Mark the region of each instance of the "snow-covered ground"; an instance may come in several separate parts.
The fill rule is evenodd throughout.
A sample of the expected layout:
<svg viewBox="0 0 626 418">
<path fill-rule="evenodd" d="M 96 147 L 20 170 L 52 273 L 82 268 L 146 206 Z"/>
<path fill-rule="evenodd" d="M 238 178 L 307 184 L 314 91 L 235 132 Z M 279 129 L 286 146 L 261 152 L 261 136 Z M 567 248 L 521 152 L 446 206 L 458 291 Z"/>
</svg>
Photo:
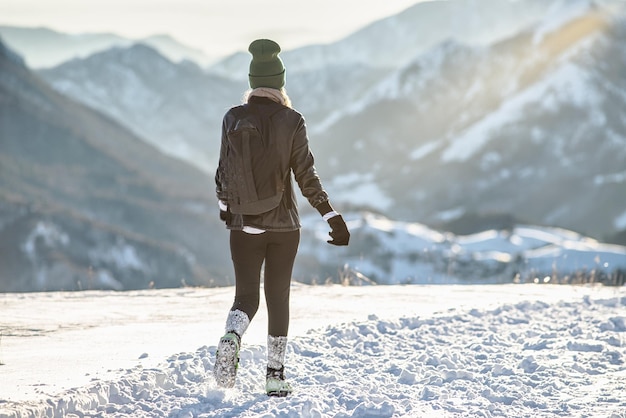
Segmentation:
<svg viewBox="0 0 626 418">
<path fill-rule="evenodd" d="M 352 287 L 292 285 L 292 315 L 286 372 L 296 391 L 289 398 L 268 398 L 263 394 L 266 318 L 264 304 L 244 338 L 238 380 L 234 389 L 217 389 L 211 374 L 215 350 L 233 294 L 233 288 L 148 290 L 133 292 L 103 292 L 0 294 L 0 353 L 0 417 L 48 416 L 303 417 L 395 417 L 626 417 L 626 287 L 518 284 L 500 285 L 407 285 Z"/>
</svg>

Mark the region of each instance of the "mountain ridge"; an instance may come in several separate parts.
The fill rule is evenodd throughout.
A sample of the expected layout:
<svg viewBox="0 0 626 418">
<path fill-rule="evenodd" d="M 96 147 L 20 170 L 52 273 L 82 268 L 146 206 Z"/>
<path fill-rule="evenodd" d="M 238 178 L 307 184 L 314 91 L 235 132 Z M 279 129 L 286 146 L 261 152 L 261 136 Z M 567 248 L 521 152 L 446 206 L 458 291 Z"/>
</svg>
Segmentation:
<svg viewBox="0 0 626 418">
<path fill-rule="evenodd" d="M 435 226 L 439 221 L 435 215 L 467 205 L 461 212 L 478 212 L 498 210 L 497 195 L 503 193 L 504 200 L 511 199 L 511 193 L 488 186 L 493 179 L 487 179 L 488 173 L 480 174 L 480 165 L 486 170 L 501 167 L 502 175 L 526 175 L 547 170 L 550 165 L 537 166 L 541 156 L 553 155 L 552 150 L 521 153 L 522 161 L 504 168 L 503 155 L 513 156 L 504 144 L 492 143 L 485 122 L 496 117 L 499 110 L 508 118 L 517 114 L 506 107 L 514 103 L 516 95 L 524 91 L 523 86 L 536 88 L 542 80 L 542 74 L 551 74 L 551 66 L 565 65 L 538 52 L 533 44 L 533 31 L 528 31 L 487 49 L 461 46 L 457 43 L 445 44 L 430 52 L 447 57 L 448 64 L 433 71 L 427 66 L 408 66 L 396 73 L 398 87 L 390 88 L 388 80 L 382 81 L 382 94 L 363 98 L 363 102 L 352 104 L 357 111 L 334 119 L 342 122 L 325 125 L 316 133 L 322 142 L 342 156 L 344 163 L 333 168 L 332 161 L 322 159 L 320 171 L 353 176 L 359 171 L 360 178 L 372 180 L 372 169 L 382 171 L 379 175 L 374 174 L 374 183 L 382 185 L 381 190 L 396 196 L 405 195 L 405 199 L 395 202 L 395 207 L 406 208 L 406 213 L 390 212 L 393 217 L 408 220 L 417 218 Z M 590 108 L 589 129 L 601 137 L 605 136 L 593 127 L 603 122 L 602 114 L 613 115 L 614 109 L 623 108 L 624 103 L 603 90 L 602 83 L 615 83 L 609 77 L 624 68 L 624 51 L 618 47 L 623 31 L 618 22 L 608 22 L 598 30 L 605 35 L 595 38 L 605 49 L 615 45 L 606 82 L 603 73 L 595 72 L 594 58 L 585 58 L 586 48 L 578 49 L 578 59 L 564 50 L 560 56 L 578 62 L 564 67 L 570 78 L 552 77 L 557 84 L 545 84 L 544 90 L 556 98 L 555 94 L 575 94 L 567 100 L 545 102 L 541 94 L 535 94 L 539 103 L 527 108 L 552 106 L 550 114 L 532 116 L 534 121 L 521 113 L 517 130 L 529 124 L 528 133 L 504 135 L 495 131 L 491 134 L 510 145 L 525 143 L 527 138 L 538 143 L 547 135 L 563 137 L 568 134 L 567 118 L 589 98 L 586 93 L 575 95 L 576 90 L 571 90 L 571 83 L 593 74 L 597 80 L 597 92 L 615 103 L 604 112 Z M 625 126 L 613 116 L 606 123 L 613 123 L 608 132 L 613 132 L 603 144 L 607 149 L 605 155 L 611 163 L 588 163 L 598 171 L 606 170 L 611 176 L 619 166 L 623 152 L 610 146 L 624 141 Z M 563 222 L 563 214 L 557 219 L 518 210 L 523 204 L 521 200 L 513 205 L 503 203 L 501 210 L 536 224 L 560 222 L 562 226 L 581 231 L 581 222 L 587 216 L 581 213 L 573 221 Z M 582 232 L 599 237 L 609 235 L 615 226 L 606 223 L 602 227 L 596 222 L 595 226 L 582 228 Z M 356 155 L 348 142 L 338 150 L 334 137 L 349 136 L 360 140 Z M 595 155 L 579 148 L 572 161 L 593 159 Z M 611 204 L 613 212 L 608 219 L 617 219 L 624 204 Z M 402 131 L 406 119 L 400 112 L 415 115 L 413 124 L 408 124 L 408 131 Z M 476 206 L 476 192 L 482 188 L 486 193 L 479 198 L 485 202 L 484 207 Z M 578 24 L 597 23 L 597 16 L 585 17 Z M 483 185 L 470 186 L 468 180 L 477 179 L 484 176 Z M 461 137 L 472 126 L 476 128 L 473 137 Z M 365 159 L 365 153 L 377 156 L 379 163 Z M 336 190 L 335 195 L 342 195 L 342 190 L 348 193 L 347 201 L 353 197 L 345 188 Z M 482 80 L 489 80 L 489 90 L 479 87 Z M 394 98 L 383 92 L 404 91 Z M 593 178 L 601 174 L 592 170 L 585 178 Z M 541 203 L 555 198 L 547 196 L 537 197 Z M 556 32 L 557 37 L 568 33 L 567 27 Z M 479 152 L 479 164 L 469 157 Z M 394 143 L 390 144 L 379 138 L 394 138 Z M 576 197 L 577 193 L 573 188 L 578 180 L 568 186 Z M 408 88 L 411 78 L 416 79 L 414 88 Z M 424 205 L 430 205 L 430 214 L 424 213 Z M 455 59 L 465 64 L 461 72 Z M 418 63 L 428 59 L 427 55 L 418 57 Z M 572 48 L 579 48 L 579 42 L 571 41 Z M 412 189 L 416 191 L 413 197 L 404 192 Z M 572 72 L 578 66 L 588 72 Z M 385 120 L 385 125 L 373 125 L 379 120 Z M 349 164 L 363 159 L 364 165 Z M 432 108 L 437 101 L 443 104 L 438 108 Z M 566 153 L 559 156 L 567 164 Z M 394 176 L 389 169 L 402 173 Z M 395 191 L 389 188 L 400 182 Z M 456 176 L 455 182 L 444 180 Z M 517 185 L 510 190 L 522 191 Z M 564 197 L 563 202 L 567 205 L 571 201 Z M 384 164 L 394 158 L 395 164 Z M 522 62 L 523 55 L 531 58 Z M 348 153 L 354 158 L 345 160 Z M 527 195 L 520 192 L 522 200 Z M 433 204 L 439 205 L 439 209 L 434 209 Z M 549 209 L 544 205 L 546 216 Z"/>
<path fill-rule="evenodd" d="M 75 58 L 85 57 L 112 47 L 126 46 L 136 43 L 142 43 L 150 45 L 172 60 L 177 61 L 190 60 L 201 65 L 207 65 L 214 60 L 208 57 L 201 51 L 182 44 L 167 34 L 158 34 L 139 39 L 130 39 L 114 33 L 93 33 L 67 34 L 44 26 L 34 27 L 27 27 L 0 25 L 0 35 L 11 48 L 19 52 L 31 68 L 49 68 Z"/>
<path fill-rule="evenodd" d="M 136 44 L 126 47 L 118 47 L 94 54 L 84 59 L 74 59 L 57 67 L 39 72 L 55 89 L 80 101 L 120 121 L 151 144 L 168 154 L 191 162 L 208 172 L 216 167 L 215 152 L 209 146 L 212 137 L 217 139 L 222 115 L 238 96 L 233 94 L 237 83 L 204 72 L 201 68 L 190 63 L 175 63 L 165 57 L 152 47 L 142 44 Z M 86 84 L 93 88 L 85 89 Z"/>
</svg>

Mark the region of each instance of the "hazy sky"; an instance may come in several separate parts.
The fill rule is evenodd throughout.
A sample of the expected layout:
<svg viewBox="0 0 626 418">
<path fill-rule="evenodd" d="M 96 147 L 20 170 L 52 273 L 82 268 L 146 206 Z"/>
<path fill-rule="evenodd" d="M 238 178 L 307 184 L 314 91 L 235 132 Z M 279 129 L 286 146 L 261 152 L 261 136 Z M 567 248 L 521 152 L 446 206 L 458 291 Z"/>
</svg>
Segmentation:
<svg viewBox="0 0 626 418">
<path fill-rule="evenodd" d="M 0 25 L 29 26 L 45 26 L 56 30 L 73 33 L 88 32 L 112 32 L 131 38 L 137 38 L 166 32 L 185 44 L 205 51 L 209 55 L 221 55 L 239 50 L 245 50 L 252 39 L 262 37 L 276 39 L 286 50 L 304 44 L 329 42 L 340 38 L 373 21 L 399 12 L 421 0 L 180 0 L 0 0 Z"/>
</svg>

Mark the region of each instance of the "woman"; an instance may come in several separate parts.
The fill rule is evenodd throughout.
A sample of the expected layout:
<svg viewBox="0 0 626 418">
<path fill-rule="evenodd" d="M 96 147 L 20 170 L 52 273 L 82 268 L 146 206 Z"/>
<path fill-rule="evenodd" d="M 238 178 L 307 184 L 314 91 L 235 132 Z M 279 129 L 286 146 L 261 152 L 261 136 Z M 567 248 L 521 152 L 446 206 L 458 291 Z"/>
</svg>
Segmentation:
<svg viewBox="0 0 626 418">
<path fill-rule="evenodd" d="M 291 182 L 292 172 L 303 195 L 319 212 L 331 227 L 329 244 L 348 245 L 350 235 L 342 216 L 333 210 L 314 167 L 314 159 L 310 149 L 303 115 L 292 109 L 285 88 L 285 68 L 279 56 L 280 46 L 271 40 L 259 39 L 250 44 L 249 51 L 252 55 L 249 71 L 250 89 L 242 105 L 230 109 L 223 119 L 220 159 L 215 178 L 221 216 L 230 231 L 230 246 L 236 281 L 235 298 L 226 320 L 226 333 L 219 341 L 214 372 L 218 385 L 229 388 L 234 385 L 241 339 L 258 309 L 261 269 L 264 262 L 264 287 L 268 313 L 266 393 L 271 396 L 285 396 L 291 392 L 291 387 L 284 377 L 284 367 L 289 321 L 289 296 L 291 276 L 300 237 L 300 224 L 296 201 Z"/>
</svg>

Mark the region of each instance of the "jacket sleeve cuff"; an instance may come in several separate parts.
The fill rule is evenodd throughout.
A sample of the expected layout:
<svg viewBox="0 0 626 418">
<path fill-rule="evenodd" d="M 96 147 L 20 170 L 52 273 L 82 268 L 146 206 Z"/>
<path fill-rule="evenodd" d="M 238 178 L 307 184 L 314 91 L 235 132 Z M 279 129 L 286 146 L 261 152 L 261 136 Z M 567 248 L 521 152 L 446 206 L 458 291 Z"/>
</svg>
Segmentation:
<svg viewBox="0 0 626 418">
<path fill-rule="evenodd" d="M 316 205 L 315 209 L 319 212 L 321 216 L 324 216 L 329 213 L 334 211 L 328 200 Z"/>
<path fill-rule="evenodd" d="M 340 215 L 339 213 L 333 210 L 333 211 L 327 213 L 323 216 L 323 220 L 326 221 L 327 221 L 332 218 Z"/>
</svg>

